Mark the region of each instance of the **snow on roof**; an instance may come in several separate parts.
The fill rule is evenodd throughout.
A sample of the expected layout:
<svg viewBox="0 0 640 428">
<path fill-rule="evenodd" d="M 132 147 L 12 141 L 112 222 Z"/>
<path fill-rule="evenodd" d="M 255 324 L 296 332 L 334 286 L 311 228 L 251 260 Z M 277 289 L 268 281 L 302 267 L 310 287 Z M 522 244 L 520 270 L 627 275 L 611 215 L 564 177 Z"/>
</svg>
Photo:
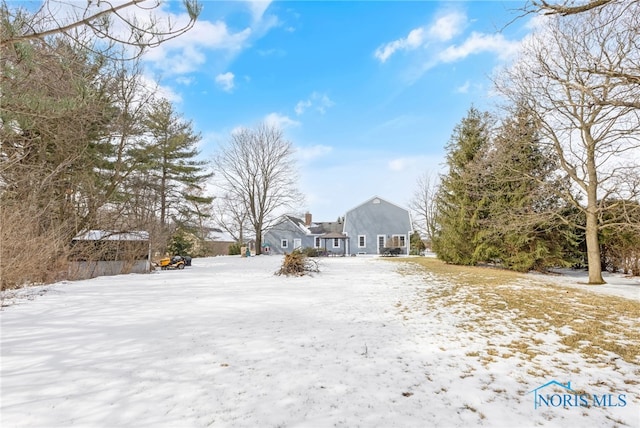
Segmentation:
<svg viewBox="0 0 640 428">
<path fill-rule="evenodd" d="M 89 241 L 94 240 L 109 240 L 132 241 L 145 241 L 149 240 L 149 232 L 145 231 L 135 231 L 121 232 L 102 230 L 90 230 L 73 238 L 73 240 L 85 240 Z"/>
</svg>

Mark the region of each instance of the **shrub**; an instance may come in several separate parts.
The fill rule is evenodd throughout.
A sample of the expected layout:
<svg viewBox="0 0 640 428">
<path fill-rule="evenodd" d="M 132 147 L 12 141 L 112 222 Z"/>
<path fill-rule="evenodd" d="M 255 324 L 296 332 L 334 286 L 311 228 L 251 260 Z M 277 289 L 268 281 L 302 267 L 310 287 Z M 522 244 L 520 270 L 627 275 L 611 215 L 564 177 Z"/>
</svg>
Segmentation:
<svg viewBox="0 0 640 428">
<path fill-rule="evenodd" d="M 241 251 L 241 246 L 239 243 L 235 243 L 230 245 L 229 244 L 228 255 L 240 255 Z"/>
<path fill-rule="evenodd" d="M 318 257 L 319 254 L 318 249 L 310 247 L 306 247 L 301 250 L 307 257 Z"/>
<path fill-rule="evenodd" d="M 169 254 L 174 255 L 190 255 L 192 251 L 193 243 L 187 239 L 186 235 L 184 231 L 179 228 L 171 237 L 168 246 L 167 250 Z"/>
</svg>

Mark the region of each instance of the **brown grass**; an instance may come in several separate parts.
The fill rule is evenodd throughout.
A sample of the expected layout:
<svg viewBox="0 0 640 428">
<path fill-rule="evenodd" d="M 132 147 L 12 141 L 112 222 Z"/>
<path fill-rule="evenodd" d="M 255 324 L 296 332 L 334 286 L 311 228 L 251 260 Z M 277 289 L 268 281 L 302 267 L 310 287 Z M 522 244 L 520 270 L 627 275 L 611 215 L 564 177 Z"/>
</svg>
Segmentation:
<svg viewBox="0 0 640 428">
<path fill-rule="evenodd" d="M 426 279 L 437 279 L 448 285 L 426 292 L 424 303 L 429 302 L 442 306 L 454 306 L 471 318 L 459 326 L 469 331 L 475 331 L 488 337 L 502 333 L 496 329 L 505 324 L 503 320 L 509 320 L 510 328 L 517 328 L 526 333 L 528 337 L 508 343 L 508 351 L 532 359 L 538 354 L 542 340 L 532 336 L 553 331 L 560 336 L 561 351 L 581 353 L 588 361 L 601 362 L 604 355 L 613 358 L 618 357 L 629 363 L 640 364 L 640 302 L 619 297 L 595 293 L 577 288 L 564 287 L 549 283 L 537 282 L 520 273 L 492 268 L 449 265 L 432 258 L 409 259 L 410 264 L 400 268 L 401 272 L 422 273 Z M 495 348 L 488 348 L 484 360 L 491 360 L 498 355 Z M 421 268 L 416 272 L 416 264 Z"/>
</svg>

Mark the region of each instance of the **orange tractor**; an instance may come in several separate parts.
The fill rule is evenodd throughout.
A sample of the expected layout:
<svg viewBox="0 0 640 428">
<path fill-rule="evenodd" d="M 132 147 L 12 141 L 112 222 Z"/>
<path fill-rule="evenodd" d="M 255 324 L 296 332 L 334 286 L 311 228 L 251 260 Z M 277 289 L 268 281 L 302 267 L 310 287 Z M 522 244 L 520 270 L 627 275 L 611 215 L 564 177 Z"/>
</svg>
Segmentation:
<svg viewBox="0 0 640 428">
<path fill-rule="evenodd" d="M 178 255 L 173 257 L 167 257 L 160 259 L 158 265 L 162 270 L 175 269 L 184 269 L 187 264 L 184 257 Z"/>
</svg>

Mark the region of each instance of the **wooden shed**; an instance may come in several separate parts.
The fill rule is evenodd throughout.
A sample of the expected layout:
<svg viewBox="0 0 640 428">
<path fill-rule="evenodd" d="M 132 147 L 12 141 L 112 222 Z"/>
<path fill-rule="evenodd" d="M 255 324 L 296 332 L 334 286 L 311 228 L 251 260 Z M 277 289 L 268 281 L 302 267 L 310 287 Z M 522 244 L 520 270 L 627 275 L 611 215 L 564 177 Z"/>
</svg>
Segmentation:
<svg viewBox="0 0 640 428">
<path fill-rule="evenodd" d="M 69 279 L 86 279 L 101 276 L 135 273 L 150 273 L 150 246 L 149 233 L 145 231 L 133 231 L 119 232 L 100 230 L 91 230 L 83 234 L 79 235 L 72 240 L 69 261 Z"/>
</svg>

